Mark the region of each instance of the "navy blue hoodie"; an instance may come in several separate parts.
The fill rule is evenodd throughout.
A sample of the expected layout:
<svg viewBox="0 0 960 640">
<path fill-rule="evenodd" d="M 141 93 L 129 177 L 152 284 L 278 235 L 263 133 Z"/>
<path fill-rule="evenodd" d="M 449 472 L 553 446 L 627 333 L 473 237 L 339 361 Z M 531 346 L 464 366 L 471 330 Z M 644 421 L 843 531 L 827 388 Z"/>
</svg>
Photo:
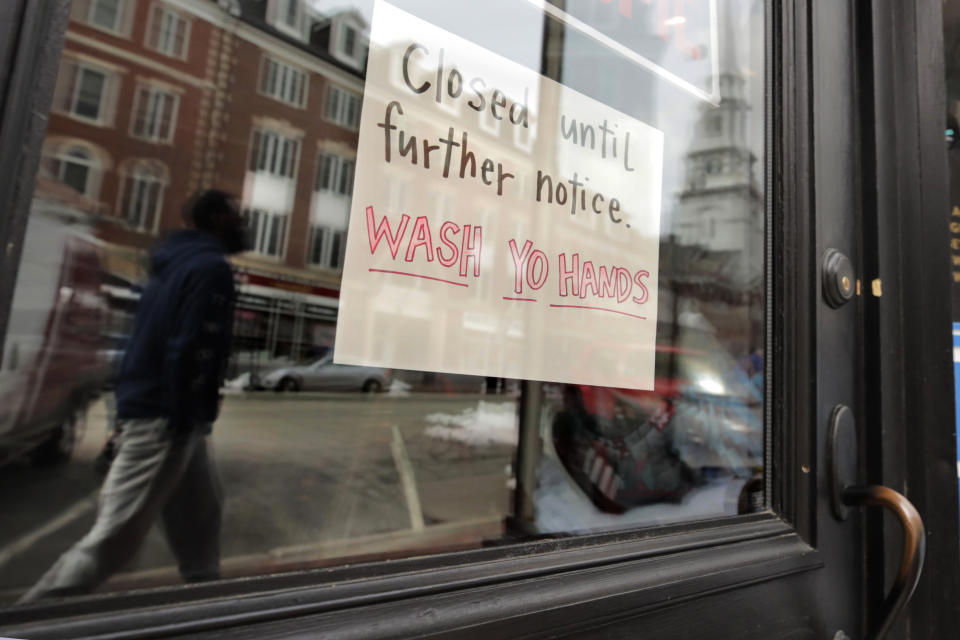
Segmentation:
<svg viewBox="0 0 960 640">
<path fill-rule="evenodd" d="M 117 419 L 169 418 L 172 432 L 183 434 L 196 426 L 212 423 L 217 417 L 219 405 L 219 390 L 229 353 L 235 292 L 232 270 L 225 257 L 223 244 L 212 235 L 193 229 L 174 232 L 153 254 L 150 280 L 145 288 L 136 314 L 135 323 L 120 369 L 116 385 Z"/>
</svg>

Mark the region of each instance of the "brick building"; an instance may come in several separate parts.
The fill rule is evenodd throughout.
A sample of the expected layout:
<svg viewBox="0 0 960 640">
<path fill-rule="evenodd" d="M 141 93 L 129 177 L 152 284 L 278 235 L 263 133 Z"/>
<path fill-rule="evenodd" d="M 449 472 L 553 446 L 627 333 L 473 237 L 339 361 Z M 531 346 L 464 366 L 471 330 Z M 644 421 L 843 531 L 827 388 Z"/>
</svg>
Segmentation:
<svg viewBox="0 0 960 640">
<path fill-rule="evenodd" d="M 180 209 L 184 200 L 198 188 L 217 187 L 236 194 L 241 200 L 253 250 L 235 258 L 241 294 L 237 314 L 237 349 L 247 357 L 241 368 L 282 355 L 300 359 L 332 344 L 356 150 L 366 53 L 365 20 L 353 10 L 325 16 L 303 0 L 77 0 L 73 5 L 46 143 L 39 196 L 64 198 L 64 184 L 71 189 L 71 207 L 81 202 L 108 254 L 136 249 L 140 255 L 165 232 L 181 226 Z M 109 261 L 115 277 L 132 284 L 144 278 L 143 260 Z"/>
</svg>

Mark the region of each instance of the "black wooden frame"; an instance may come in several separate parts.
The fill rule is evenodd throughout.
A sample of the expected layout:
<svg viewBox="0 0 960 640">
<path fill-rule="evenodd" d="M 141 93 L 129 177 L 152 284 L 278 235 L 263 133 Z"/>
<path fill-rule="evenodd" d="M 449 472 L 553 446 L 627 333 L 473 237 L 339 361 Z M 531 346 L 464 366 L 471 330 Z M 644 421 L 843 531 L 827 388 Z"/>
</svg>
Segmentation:
<svg viewBox="0 0 960 640">
<path fill-rule="evenodd" d="M 883 347 L 871 355 L 872 385 L 879 392 L 868 409 L 867 423 L 876 437 L 867 440 L 867 479 L 900 490 L 919 510 L 927 530 L 927 564 L 907 614 L 892 633 L 906 637 L 953 637 L 960 626 L 960 547 L 958 543 L 958 495 L 950 307 L 949 182 L 943 129 L 946 111 L 942 11 L 940 2 L 895 3 L 873 0 L 869 3 L 872 50 L 863 53 L 872 60 L 871 86 L 876 107 L 869 131 L 875 132 L 875 141 L 863 143 L 876 177 L 864 193 L 865 231 L 877 250 L 864 268 L 882 280 L 882 297 L 872 299 L 868 339 Z M 883 541 L 900 540 L 898 526 L 889 518 L 874 513 L 868 523 L 867 553 L 884 560 L 867 566 L 874 591 L 890 585 L 899 559 L 899 548 Z"/>
<path fill-rule="evenodd" d="M 695 603 L 737 592 L 777 589 L 775 578 L 807 574 L 823 565 L 817 546 L 817 474 L 807 472 L 817 457 L 815 314 L 819 288 L 813 222 L 806 214 L 813 206 L 811 7 L 809 1 L 767 0 L 767 114 L 767 194 L 767 351 L 772 366 L 766 380 L 767 482 L 770 511 L 749 516 L 690 523 L 654 529 L 563 538 L 458 553 L 246 579 L 97 596 L 0 610 L 0 627 L 6 635 L 31 638 L 152 637 L 200 634 L 235 638 L 304 637 L 374 638 L 465 635 L 488 638 L 583 636 L 598 627 L 645 616 L 651 638 L 684 617 L 678 603 Z M 8 15 L 19 33 L 15 46 L 0 55 L 0 73 L 12 70 L 0 96 L 3 106 L 0 128 L 0 172 L 15 179 L 0 184 L 0 202 L 10 214 L 0 219 L 0 240 L 7 249 L 0 258 L 0 336 L 5 328 L 42 139 L 66 23 L 68 0 L 9 0 L 0 6 L 0 26 Z M 902 433 L 906 413 L 918 408 L 925 419 L 943 419 L 952 391 L 937 385 L 914 387 L 902 367 L 919 376 L 922 362 L 906 363 L 904 354 L 884 353 L 877 389 L 893 389 L 880 417 L 890 429 Z M 912 619 L 933 621 L 927 628 L 949 637 L 959 596 L 955 574 L 929 568 Z M 935 332 L 949 333 L 935 322 L 886 317 L 897 311 L 879 309 L 873 327 L 885 344 L 904 345 L 941 363 L 946 352 Z M 925 476 L 924 456 L 945 445 L 946 437 L 937 437 L 910 451 L 905 466 L 883 442 L 884 466 L 874 477 L 890 481 Z M 919 86 L 916 103 L 892 105 L 889 116 L 897 125 L 936 102 L 935 78 L 925 77 L 918 57 L 905 72 Z M 771 632 L 790 619 L 808 627 L 816 615 L 801 611 L 782 612 L 778 621 L 725 620 L 715 611 L 703 611 L 702 626 L 723 620 L 725 628 Z M 930 202 L 930 175 L 902 181 L 901 207 Z M 871 35 L 875 40 L 885 28 L 909 51 L 918 49 L 917 33 L 898 33 L 893 24 L 876 21 Z M 935 487 L 924 483 L 910 495 L 922 510 L 944 504 Z M 927 303 L 950 290 L 937 278 L 905 303 Z M 877 228 L 896 228 L 902 209 L 880 207 Z M 923 168 L 935 155 L 930 138 L 917 135 L 925 144 L 914 150 Z M 874 158 L 878 177 L 901 168 L 885 154 Z M 881 234 L 883 250 L 900 256 L 899 236 Z M 951 529 L 935 514 L 924 515 L 951 535 L 956 558 L 956 511 Z M 915 242 L 941 241 L 931 225 L 923 225 Z M 886 82 L 880 64 L 885 52 L 874 46 L 876 84 Z M 905 281 L 918 266 L 902 260 L 896 264 Z M 927 336 L 918 344 L 910 343 L 906 333 L 919 329 Z M 875 551 L 883 552 L 883 537 L 867 536 Z M 883 0 L 874 0 L 874 11 L 892 11 Z M 893 100 L 892 90 L 878 86 L 876 94 Z M 868 600 L 878 602 L 879 588 Z M 943 551 L 932 539 L 931 550 Z"/>
</svg>

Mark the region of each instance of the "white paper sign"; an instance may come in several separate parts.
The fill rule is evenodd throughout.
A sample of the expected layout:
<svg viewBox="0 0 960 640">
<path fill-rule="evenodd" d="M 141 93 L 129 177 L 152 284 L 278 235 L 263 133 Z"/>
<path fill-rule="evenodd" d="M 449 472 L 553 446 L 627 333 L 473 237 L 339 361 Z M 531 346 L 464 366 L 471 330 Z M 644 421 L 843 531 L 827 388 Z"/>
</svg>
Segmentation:
<svg viewBox="0 0 960 640">
<path fill-rule="evenodd" d="M 658 130 L 379 0 L 374 11 L 335 347 L 335 361 L 339 363 L 643 389 L 653 389 L 657 316 L 658 264 L 663 136 Z"/>
</svg>

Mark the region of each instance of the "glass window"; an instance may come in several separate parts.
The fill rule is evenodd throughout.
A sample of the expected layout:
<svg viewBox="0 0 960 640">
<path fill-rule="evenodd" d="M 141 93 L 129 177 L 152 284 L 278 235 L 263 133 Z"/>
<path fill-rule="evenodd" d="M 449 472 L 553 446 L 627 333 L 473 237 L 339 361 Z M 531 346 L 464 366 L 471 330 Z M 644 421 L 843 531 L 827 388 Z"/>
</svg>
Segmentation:
<svg viewBox="0 0 960 640">
<path fill-rule="evenodd" d="M 284 8 L 283 14 L 286 24 L 295 27 L 298 23 L 298 13 L 300 0 L 283 0 Z"/>
<path fill-rule="evenodd" d="M 61 166 L 60 178 L 66 184 L 81 194 L 85 194 L 87 190 L 90 174 L 90 167 L 86 158 L 81 154 L 78 156 L 72 156 L 62 161 Z"/>
<path fill-rule="evenodd" d="M 172 57 L 186 58 L 188 53 L 190 22 L 179 13 L 161 4 L 155 4 L 152 8 L 150 18 L 150 25 L 148 30 L 147 47 Z"/>
<path fill-rule="evenodd" d="M 329 120 L 345 127 L 353 129 L 359 127 L 360 107 L 360 96 L 331 85 L 328 89 L 325 116 Z"/>
<path fill-rule="evenodd" d="M 352 191 L 354 166 L 354 162 L 332 153 L 321 153 L 318 157 L 318 167 L 316 183 L 316 191 L 331 192 L 341 195 L 349 196 Z"/>
<path fill-rule="evenodd" d="M 109 71 L 86 62 L 66 58 L 61 66 L 61 72 L 58 78 L 54 99 L 54 109 L 86 121 L 103 126 L 110 124 L 112 117 L 112 101 L 114 94 L 114 86 L 117 80 Z"/>
<path fill-rule="evenodd" d="M 91 24 L 102 28 L 111 31 L 119 32 L 121 25 L 121 0 L 92 0 L 90 8 L 89 21 Z"/>
<path fill-rule="evenodd" d="M 100 206 L 99 200 L 104 166 L 110 163 L 108 155 L 95 145 L 73 138 L 48 140 L 44 146 L 39 179 L 52 186 L 51 180 L 68 189 L 65 193 L 72 193 L 84 197 L 84 207 L 96 209 Z"/>
<path fill-rule="evenodd" d="M 158 142 L 172 142 L 176 127 L 176 119 L 178 103 L 178 96 L 163 89 L 155 87 L 142 86 L 138 88 L 131 126 L 131 134 L 140 139 Z"/>
<path fill-rule="evenodd" d="M 282 257 L 284 253 L 286 242 L 287 220 L 288 216 L 282 213 L 272 213 L 261 210 L 245 209 L 243 215 L 248 238 L 248 245 L 253 253 L 274 258 Z"/>
<path fill-rule="evenodd" d="M 310 240 L 308 254 L 308 263 L 314 265 L 334 269 L 338 269 L 342 266 L 343 256 L 345 249 L 345 231 L 324 226 L 316 225 L 311 225 L 310 232 Z"/>
<path fill-rule="evenodd" d="M 344 25 L 343 30 L 343 47 L 342 49 L 344 54 L 350 57 L 354 57 L 356 54 L 356 32 L 350 25 Z"/>
<path fill-rule="evenodd" d="M 92 182 L 95 165 L 94 159 L 86 149 L 81 147 L 69 147 L 54 158 L 52 173 L 65 184 L 81 195 L 91 195 L 93 191 Z"/>
<path fill-rule="evenodd" d="M 79 80 L 77 96 L 73 108 L 73 114 L 94 120 L 99 119 L 106 80 L 105 74 L 95 70 L 84 68 L 79 71 Z"/>
<path fill-rule="evenodd" d="M 487 547 L 600 531 L 629 531 L 764 510 L 765 290 L 764 2 L 518 2 L 511 0 L 375 3 L 369 1 L 117 2 L 77 0 L 67 33 L 0 364 L 0 547 L 22 551 L 0 556 L 0 603 L 51 595 L 40 578 L 88 533 L 124 469 L 140 469 L 130 453 L 168 428 L 189 431 L 199 471 L 185 493 L 200 502 L 143 515 L 157 529 L 125 541 L 133 553 L 111 557 L 112 579 L 94 586 L 105 593 L 206 579 L 242 577 Z M 225 263 L 233 273 L 233 289 L 190 300 L 205 309 L 222 295 L 228 309 L 173 335 L 187 298 Z M 128 23 L 143 30 L 143 39 L 91 38 L 90 24 L 123 31 Z M 183 268 L 195 278 L 160 298 L 161 274 Z M 374 357 L 344 357 L 345 337 L 357 337 Z M 217 231 L 219 215 L 236 205 L 241 228 Z M 643 360 L 645 383 L 614 378 Z M 187 512 L 189 549 L 170 512 Z M 524 365 L 556 358 L 542 375 L 526 375 Z M 144 416 L 162 421 L 163 429 L 144 427 Z M 411 366 L 421 356 L 446 365 Z M 311 85 L 323 91 L 306 108 Z M 309 21 L 309 38 L 293 35 Z"/>
<path fill-rule="evenodd" d="M 253 142 L 250 155 L 251 160 L 250 165 L 252 171 L 265 172 L 281 178 L 293 178 L 299 155 L 299 142 L 272 131 L 266 130 L 254 130 L 252 138 Z"/>
<path fill-rule="evenodd" d="M 131 15 L 135 7 L 135 0 L 72 0 L 70 17 L 76 21 L 117 36 L 127 36 L 129 32 Z"/>
<path fill-rule="evenodd" d="M 271 58 L 265 57 L 261 63 L 260 92 L 278 100 L 299 107 L 306 107 L 308 80 L 306 72 Z"/>
<path fill-rule="evenodd" d="M 161 167 L 150 161 L 144 161 L 135 163 L 123 180 L 120 211 L 127 224 L 133 228 L 153 232 L 159 220 L 158 214 L 162 204 L 164 185 L 165 168 Z"/>
</svg>

